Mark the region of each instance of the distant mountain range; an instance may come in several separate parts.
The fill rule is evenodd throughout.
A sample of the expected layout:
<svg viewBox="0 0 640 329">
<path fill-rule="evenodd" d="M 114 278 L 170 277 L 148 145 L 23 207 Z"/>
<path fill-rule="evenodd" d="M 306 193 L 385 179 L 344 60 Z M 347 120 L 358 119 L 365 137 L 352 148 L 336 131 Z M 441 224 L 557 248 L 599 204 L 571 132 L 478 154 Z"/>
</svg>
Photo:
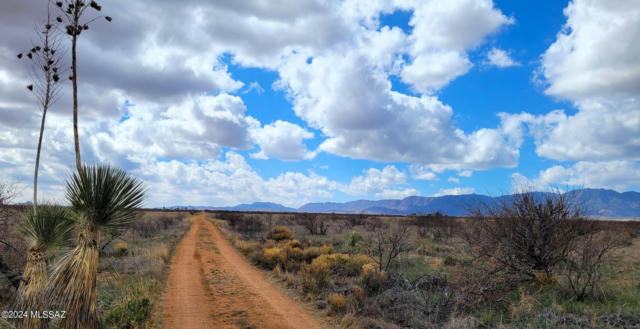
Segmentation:
<svg viewBox="0 0 640 329">
<path fill-rule="evenodd" d="M 478 208 L 482 203 L 486 204 L 497 200 L 513 197 L 509 195 L 496 197 L 474 194 L 466 195 L 451 195 L 436 197 L 427 197 L 413 196 L 398 200 L 360 200 L 342 203 L 329 202 L 321 203 L 308 203 L 297 209 L 286 207 L 279 204 L 267 202 L 258 202 L 250 204 L 242 204 L 232 207 L 176 206 L 170 208 L 183 208 L 199 210 L 263 211 L 268 212 L 299 212 L 322 213 L 358 213 L 396 215 L 426 214 L 438 211 L 444 214 L 454 216 L 463 216 L 468 214 L 467 209 Z M 621 218 L 640 218 L 640 192 L 628 192 L 620 193 L 612 190 L 602 189 L 578 189 L 566 193 L 574 194 L 576 201 L 584 207 L 587 214 L 600 217 Z M 543 195 L 547 192 L 537 192 Z"/>
</svg>

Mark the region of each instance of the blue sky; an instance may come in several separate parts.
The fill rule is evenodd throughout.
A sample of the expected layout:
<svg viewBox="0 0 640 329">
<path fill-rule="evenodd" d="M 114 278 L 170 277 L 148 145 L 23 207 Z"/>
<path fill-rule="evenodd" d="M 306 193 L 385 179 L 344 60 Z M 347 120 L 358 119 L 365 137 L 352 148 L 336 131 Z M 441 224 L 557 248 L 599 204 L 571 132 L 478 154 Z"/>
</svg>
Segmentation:
<svg viewBox="0 0 640 329">
<path fill-rule="evenodd" d="M 80 46 L 80 65 L 85 105 L 83 150 L 85 162 L 106 162 L 124 167 L 149 185 L 149 205 L 224 205 L 267 200 L 295 207 L 311 201 L 341 201 L 475 193 L 498 195 L 525 186 L 537 189 L 587 187 L 640 191 L 640 48 L 635 41 L 640 35 L 639 7 L 632 0 L 610 3 L 588 0 L 539 2 L 471 0 L 439 1 L 314 1 L 232 4 L 192 0 L 194 7 L 139 1 L 137 11 L 150 13 L 142 18 L 122 0 L 104 7 L 119 21 L 118 26 L 98 25 Z M 0 178 L 18 186 L 21 198 L 28 198 L 30 169 L 38 115 L 24 90 L 8 87 L 28 81 L 27 70 L 8 58 L 29 39 L 17 37 L 0 42 L 0 84 L 7 84 L 1 95 L 0 114 L 8 128 L 0 137 Z M 51 147 L 45 145 L 44 198 L 62 199 L 63 181 L 72 159 L 67 93 L 57 105 L 49 132 Z M 6 5 L 3 16 L 34 17 L 43 12 L 31 1 Z M 8 125 L 17 115 L 25 116 L 22 126 Z M 17 29 L 28 36 L 31 27 L 26 25 Z"/>
</svg>

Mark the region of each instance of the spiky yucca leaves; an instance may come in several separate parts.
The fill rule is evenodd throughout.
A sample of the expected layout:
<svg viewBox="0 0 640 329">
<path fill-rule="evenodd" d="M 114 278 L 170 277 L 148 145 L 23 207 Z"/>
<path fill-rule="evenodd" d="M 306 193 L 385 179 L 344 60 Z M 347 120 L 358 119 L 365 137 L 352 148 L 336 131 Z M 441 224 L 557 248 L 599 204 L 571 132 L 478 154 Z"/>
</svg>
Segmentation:
<svg viewBox="0 0 640 329">
<path fill-rule="evenodd" d="M 15 309 L 30 311 L 42 311 L 50 309 L 45 300 L 45 292 L 48 284 L 47 271 L 47 262 L 51 252 L 69 243 L 72 237 L 73 224 L 71 220 L 69 211 L 65 207 L 50 205 L 38 206 L 36 213 L 30 208 L 26 214 L 23 222 L 19 230 L 31 244 L 27 257 L 27 261 L 23 275 L 23 279 L 17 291 Z M 47 319 L 28 318 L 18 320 L 17 328 L 32 329 L 49 327 Z"/>
<path fill-rule="evenodd" d="M 54 268 L 48 296 L 67 312 L 65 317 L 61 322 L 62 327 L 68 329 L 83 329 L 98 328 L 100 324 L 96 307 L 96 283 L 99 251 L 98 247 L 100 231 L 114 233 L 121 229 L 135 217 L 135 210 L 141 206 L 144 196 L 144 190 L 140 181 L 130 176 L 123 170 L 104 165 L 87 166 L 83 165 L 80 171 L 74 173 L 68 182 L 66 195 L 75 213 L 76 224 L 79 230 L 77 247 L 61 258 Z"/>
</svg>

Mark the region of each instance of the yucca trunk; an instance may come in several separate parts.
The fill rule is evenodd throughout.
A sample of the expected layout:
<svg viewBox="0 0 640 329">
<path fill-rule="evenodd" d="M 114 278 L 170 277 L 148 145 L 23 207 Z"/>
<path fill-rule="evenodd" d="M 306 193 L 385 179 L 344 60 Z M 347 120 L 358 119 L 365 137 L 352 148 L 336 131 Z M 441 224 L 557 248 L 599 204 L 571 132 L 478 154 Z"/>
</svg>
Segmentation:
<svg viewBox="0 0 640 329">
<path fill-rule="evenodd" d="M 41 312 L 48 309 L 48 305 L 45 301 L 45 292 L 48 282 L 47 273 L 46 250 L 38 246 L 34 246 L 29 251 L 23 277 L 24 281 L 21 282 L 17 291 L 16 304 L 16 310 L 25 311 L 29 313 L 32 311 L 37 311 Z M 28 318 L 18 320 L 17 325 L 17 329 L 40 329 L 49 327 L 48 319 Z"/>
<path fill-rule="evenodd" d="M 99 320 L 96 307 L 96 285 L 98 262 L 98 244 L 99 232 L 94 229 L 85 228 L 78 234 L 78 244 L 72 251 L 61 258 L 54 270 L 48 297 L 57 305 L 66 311 L 66 316 L 61 323 L 61 328 L 70 329 L 90 329 L 99 328 Z"/>
</svg>

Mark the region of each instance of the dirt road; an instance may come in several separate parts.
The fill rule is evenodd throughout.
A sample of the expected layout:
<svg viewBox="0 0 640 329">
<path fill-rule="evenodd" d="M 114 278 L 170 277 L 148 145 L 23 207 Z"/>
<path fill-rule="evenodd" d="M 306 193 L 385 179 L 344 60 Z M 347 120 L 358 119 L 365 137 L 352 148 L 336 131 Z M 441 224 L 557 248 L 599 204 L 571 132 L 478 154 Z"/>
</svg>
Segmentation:
<svg viewBox="0 0 640 329">
<path fill-rule="evenodd" d="M 252 267 L 232 246 L 212 223 L 207 219 L 205 214 L 192 216 L 192 226 L 178 246 L 175 254 L 172 259 L 163 309 L 163 320 L 167 329 L 260 328 L 291 328 L 318 329 L 323 328 L 313 316 L 280 290 L 269 283 L 261 272 Z"/>
</svg>

